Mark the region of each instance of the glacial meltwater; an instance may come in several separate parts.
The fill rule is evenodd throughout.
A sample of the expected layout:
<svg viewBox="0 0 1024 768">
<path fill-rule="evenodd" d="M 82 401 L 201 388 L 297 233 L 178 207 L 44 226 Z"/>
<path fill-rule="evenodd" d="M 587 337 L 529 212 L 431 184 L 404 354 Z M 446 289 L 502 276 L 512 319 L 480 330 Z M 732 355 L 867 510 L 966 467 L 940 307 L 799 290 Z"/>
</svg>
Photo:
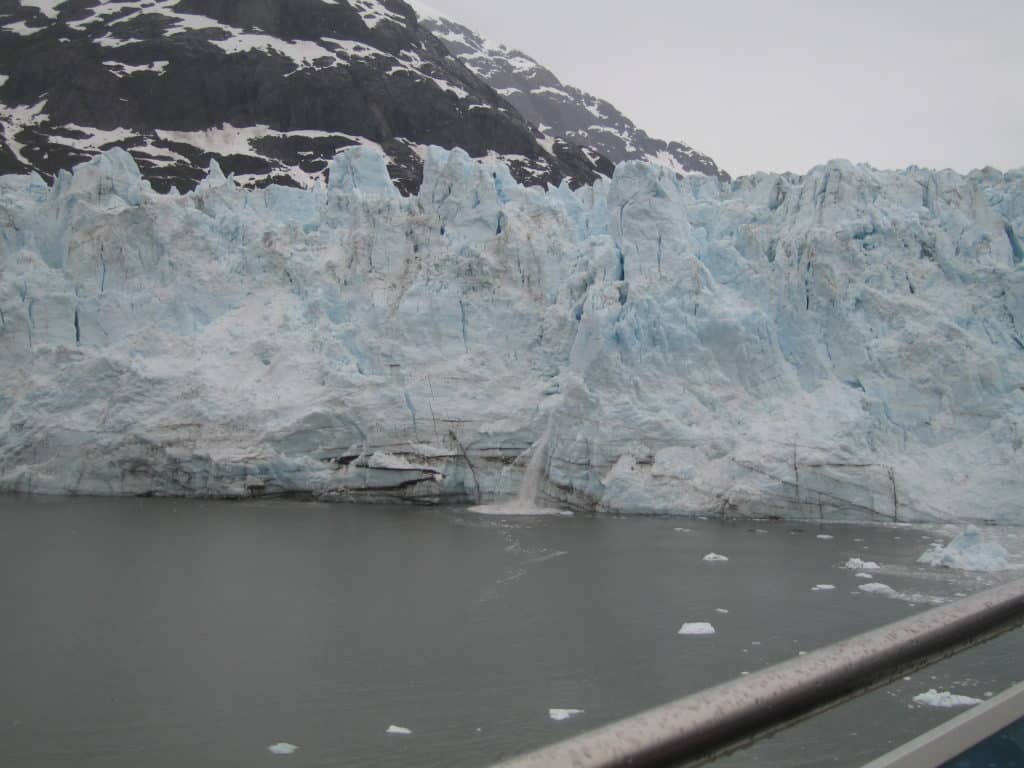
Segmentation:
<svg viewBox="0 0 1024 768">
<path fill-rule="evenodd" d="M 336 506 L 282 501 L 231 503 L 149 499 L 0 498 L 0 764 L 20 768 L 479 766 L 552 742 L 897 619 L 1020 573 L 973 574 L 916 563 L 930 544 L 950 538 L 952 529 L 658 518 L 489 516 L 458 508 Z M 911 676 L 718 762 L 724 766 L 858 766 L 956 714 L 913 701 L 930 690 L 983 699 L 1024 678 L 1024 633 L 1018 631 Z M 1021 563 L 1016 531 L 1003 531 L 1013 566 Z M 864 591 L 866 584 L 885 584 L 890 590 Z M 856 557 L 865 567 L 845 567 Z"/>
</svg>

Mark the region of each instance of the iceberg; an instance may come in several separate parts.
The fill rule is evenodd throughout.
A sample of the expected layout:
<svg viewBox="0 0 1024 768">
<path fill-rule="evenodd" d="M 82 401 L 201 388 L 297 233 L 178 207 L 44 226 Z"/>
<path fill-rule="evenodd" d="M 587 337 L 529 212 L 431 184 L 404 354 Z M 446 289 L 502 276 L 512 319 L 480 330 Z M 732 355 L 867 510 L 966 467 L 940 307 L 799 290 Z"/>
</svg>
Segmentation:
<svg viewBox="0 0 1024 768">
<path fill-rule="evenodd" d="M 858 585 L 858 589 L 863 592 L 882 595 L 888 597 L 897 597 L 898 593 L 890 586 L 879 582 L 872 582 L 870 583 Z"/>
<path fill-rule="evenodd" d="M 584 713 L 584 710 L 580 709 L 562 708 L 553 708 L 548 710 L 549 718 L 555 721 L 562 721 L 570 719 Z"/>
<path fill-rule="evenodd" d="M 954 694 L 947 691 L 940 692 L 935 689 L 931 689 L 924 693 L 916 695 L 912 700 L 917 704 L 941 708 L 969 707 L 982 703 L 981 699 L 963 695 Z"/>
<path fill-rule="evenodd" d="M 947 545 L 933 544 L 917 561 L 927 565 L 972 571 L 995 572 L 1010 569 L 1009 554 L 1001 544 L 986 537 L 977 526 L 970 525 Z"/>
<path fill-rule="evenodd" d="M 578 189 L 521 187 L 503 164 L 433 147 L 424 152 L 424 182 L 416 197 L 398 194 L 376 149 L 356 146 L 334 159 L 327 187 L 244 189 L 214 167 L 191 194 L 156 195 L 126 152 L 113 149 L 47 183 L 37 175 L 0 178 L 0 491 L 100 495 L 165 495 L 238 498 L 295 494 L 323 500 L 486 504 L 516 496 L 531 465 L 530 503 L 540 508 L 739 517 L 775 516 L 821 520 L 1020 521 L 1024 516 L 1024 250 L 1024 172 L 884 171 L 836 160 L 802 175 L 760 174 L 728 182 L 637 162 L 621 163 L 612 177 Z"/>
<path fill-rule="evenodd" d="M 687 622 L 682 625 L 677 634 L 691 636 L 703 636 L 716 634 L 716 630 L 712 624 L 705 622 Z"/>
<path fill-rule="evenodd" d="M 299 750 L 299 746 L 285 742 L 278 742 L 267 747 L 268 751 L 275 755 L 290 755 Z"/>
</svg>

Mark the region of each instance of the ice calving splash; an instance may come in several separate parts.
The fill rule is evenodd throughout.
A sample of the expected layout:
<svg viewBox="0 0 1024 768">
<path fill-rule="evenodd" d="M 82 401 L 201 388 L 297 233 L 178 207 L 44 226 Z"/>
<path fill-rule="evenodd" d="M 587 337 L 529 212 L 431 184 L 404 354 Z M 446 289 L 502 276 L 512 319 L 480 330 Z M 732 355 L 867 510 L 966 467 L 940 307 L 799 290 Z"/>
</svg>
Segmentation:
<svg viewBox="0 0 1024 768">
<path fill-rule="evenodd" d="M 1009 554 L 1002 545 L 986 537 L 977 526 L 970 525 L 947 545 L 934 544 L 918 559 L 919 563 L 933 566 L 981 572 L 995 572 L 1010 569 Z"/>
<path fill-rule="evenodd" d="M 500 516 L 543 516 L 547 515 L 562 516 L 572 516 L 571 511 L 539 506 L 537 502 L 543 477 L 548 447 L 551 437 L 552 426 L 550 420 L 544 432 L 532 447 L 530 456 L 516 498 L 491 504 L 471 506 L 471 511 L 481 514 Z"/>
</svg>

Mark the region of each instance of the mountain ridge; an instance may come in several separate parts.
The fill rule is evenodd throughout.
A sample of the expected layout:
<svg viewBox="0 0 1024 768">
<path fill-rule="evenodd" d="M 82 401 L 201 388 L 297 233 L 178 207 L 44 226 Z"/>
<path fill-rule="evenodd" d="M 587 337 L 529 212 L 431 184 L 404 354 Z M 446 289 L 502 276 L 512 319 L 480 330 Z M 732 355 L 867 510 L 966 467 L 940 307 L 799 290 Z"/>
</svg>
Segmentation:
<svg viewBox="0 0 1024 768">
<path fill-rule="evenodd" d="M 407 194 L 418 189 L 426 146 L 463 147 L 474 157 L 503 160 L 517 180 L 530 185 L 586 184 L 611 175 L 615 162 L 581 140 L 544 134 L 513 104 L 457 56 L 418 19 L 415 9 L 398 0 L 133 0 L 0 0 L 0 174 L 36 170 L 46 179 L 116 145 L 129 150 L 156 189 L 190 190 L 203 178 L 212 159 L 245 186 L 259 187 L 274 183 L 306 187 L 325 181 L 328 164 L 341 149 L 359 144 L 381 148 L 400 191 Z"/>
<path fill-rule="evenodd" d="M 668 142 L 651 137 L 609 102 L 563 82 L 552 72 L 527 53 L 490 40 L 419 0 L 406 0 L 426 27 L 448 47 L 449 51 L 494 88 L 549 137 L 562 139 L 586 149 L 596 151 L 615 163 L 631 160 L 640 160 L 663 166 L 678 173 L 698 173 L 726 180 L 732 178 L 708 156 L 679 141 Z"/>
</svg>

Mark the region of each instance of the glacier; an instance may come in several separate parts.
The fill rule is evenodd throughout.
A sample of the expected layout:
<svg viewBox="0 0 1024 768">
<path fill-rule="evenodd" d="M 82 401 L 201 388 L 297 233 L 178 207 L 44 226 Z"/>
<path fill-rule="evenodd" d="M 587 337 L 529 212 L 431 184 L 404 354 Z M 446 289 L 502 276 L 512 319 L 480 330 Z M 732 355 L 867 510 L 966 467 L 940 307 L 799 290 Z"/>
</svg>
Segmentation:
<svg viewBox="0 0 1024 768">
<path fill-rule="evenodd" d="M 243 189 L 214 165 L 194 193 L 154 193 L 127 152 L 113 149 L 47 183 L 38 176 L 0 176 L 0 492 L 245 497 L 292 494 L 324 500 L 485 503 L 516 494 L 529 463 L 541 454 L 536 503 L 570 510 L 846 520 L 1024 521 L 1024 172 L 884 171 L 836 160 L 800 176 L 760 174 L 728 182 L 633 161 L 618 165 L 612 178 L 581 189 L 521 187 L 499 161 L 473 161 L 463 150 L 426 149 L 423 187 L 415 197 L 398 194 L 378 150 L 355 146 L 333 160 L 326 187 Z"/>
</svg>

